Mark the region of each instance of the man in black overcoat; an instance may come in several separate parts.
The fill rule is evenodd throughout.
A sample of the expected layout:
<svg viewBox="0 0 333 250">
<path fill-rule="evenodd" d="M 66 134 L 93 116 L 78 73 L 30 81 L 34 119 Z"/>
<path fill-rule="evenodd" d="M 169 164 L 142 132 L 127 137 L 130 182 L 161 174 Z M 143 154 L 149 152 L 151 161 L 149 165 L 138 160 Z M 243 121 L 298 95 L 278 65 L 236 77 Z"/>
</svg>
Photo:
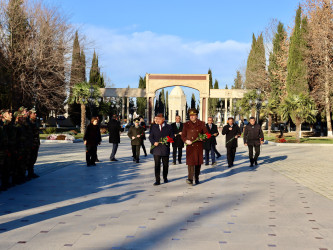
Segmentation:
<svg viewBox="0 0 333 250">
<path fill-rule="evenodd" d="M 208 122 L 206 125 L 206 127 L 208 131 L 211 135 L 211 138 L 204 141 L 205 157 L 205 165 L 209 165 L 209 153 L 211 153 L 212 166 L 215 166 L 216 164 L 215 154 L 216 148 L 217 143 L 216 138 L 219 134 L 217 126 L 213 123 L 213 119 L 212 117 L 208 117 Z"/>
<path fill-rule="evenodd" d="M 184 146 L 184 143 L 181 137 L 182 132 L 183 128 L 183 123 L 181 122 L 181 118 L 180 116 L 176 116 L 175 121 L 176 119 L 176 122 L 171 124 L 172 129 L 175 137 L 174 142 L 172 145 L 173 147 L 173 165 L 176 165 L 177 153 L 178 150 L 178 163 L 181 164 L 182 154 L 182 150 Z"/>
<path fill-rule="evenodd" d="M 238 147 L 238 136 L 239 138 L 241 136 L 241 132 L 239 127 L 234 121 L 233 117 L 229 117 L 228 120 L 228 124 L 223 127 L 222 134 L 225 135 L 226 135 L 226 140 L 227 156 L 228 166 L 230 169 L 233 165 L 235 157 L 236 151 L 237 145 Z"/>
<path fill-rule="evenodd" d="M 120 141 L 120 134 L 122 130 L 120 122 L 118 119 L 117 115 L 113 115 L 112 118 L 108 124 L 109 138 L 109 143 L 111 143 L 113 144 L 112 151 L 110 158 L 111 161 L 118 161 L 115 157 Z"/>
<path fill-rule="evenodd" d="M 144 130 L 145 132 L 147 129 L 146 124 L 142 116 L 139 117 L 140 121 L 140 125 Z M 142 139 L 141 146 L 143 150 L 145 156 L 147 156 L 147 154 L 146 149 L 144 144 L 144 140 L 146 140 L 146 136 L 145 133 Z"/>
<path fill-rule="evenodd" d="M 249 147 L 249 155 L 251 166 L 253 168 L 253 164 L 258 165 L 257 160 L 260 154 L 260 147 L 264 142 L 264 135 L 260 125 L 256 123 L 255 119 L 254 117 L 250 117 L 249 124 L 245 127 L 243 136 L 244 138 L 244 145 Z M 255 155 L 253 158 L 253 149 L 255 149 Z"/>
<path fill-rule="evenodd" d="M 160 183 L 161 159 L 163 164 L 163 175 L 164 183 L 168 183 L 168 175 L 169 163 L 170 147 L 169 143 L 166 145 L 160 143 L 160 139 L 168 136 L 174 139 L 174 134 L 171 125 L 165 124 L 165 119 L 163 114 L 159 114 L 156 116 L 157 120 L 157 124 L 151 127 L 149 138 L 151 144 L 155 146 L 151 152 L 154 156 L 155 168 L 155 177 L 156 181 L 155 181 L 154 185 L 160 185 Z"/>
</svg>

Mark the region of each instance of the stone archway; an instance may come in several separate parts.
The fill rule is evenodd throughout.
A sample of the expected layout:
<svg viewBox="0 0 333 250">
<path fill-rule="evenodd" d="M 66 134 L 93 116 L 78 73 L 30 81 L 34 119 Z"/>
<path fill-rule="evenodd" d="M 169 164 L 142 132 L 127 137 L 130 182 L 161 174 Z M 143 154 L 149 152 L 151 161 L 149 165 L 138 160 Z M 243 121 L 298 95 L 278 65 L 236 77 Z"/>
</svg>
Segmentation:
<svg viewBox="0 0 333 250">
<path fill-rule="evenodd" d="M 146 92 L 148 112 L 148 122 L 151 123 L 154 116 L 154 100 L 157 89 L 158 90 L 165 87 L 182 86 L 192 88 L 198 90 L 200 94 L 200 103 L 199 118 L 204 121 L 207 121 L 208 113 L 208 100 L 210 91 L 209 86 L 209 74 L 150 74 L 146 73 Z"/>
</svg>

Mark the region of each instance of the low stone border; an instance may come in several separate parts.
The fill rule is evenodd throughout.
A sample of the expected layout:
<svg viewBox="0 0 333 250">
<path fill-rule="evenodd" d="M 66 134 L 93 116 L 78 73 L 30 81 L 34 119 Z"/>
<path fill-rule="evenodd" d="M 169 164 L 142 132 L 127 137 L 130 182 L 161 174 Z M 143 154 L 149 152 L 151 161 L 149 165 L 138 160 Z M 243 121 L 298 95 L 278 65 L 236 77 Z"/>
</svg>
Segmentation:
<svg viewBox="0 0 333 250">
<path fill-rule="evenodd" d="M 83 139 L 75 139 L 74 141 L 62 140 L 40 140 L 40 143 L 43 144 L 50 144 L 65 143 L 76 143 L 83 142 Z"/>
<path fill-rule="evenodd" d="M 265 141 L 265 144 L 267 144 L 275 146 L 288 146 L 286 147 L 291 146 L 291 147 L 293 146 L 297 146 L 297 147 L 301 146 L 310 147 L 316 146 L 333 147 L 333 144 L 327 144 L 311 143 L 278 143 L 269 141 Z"/>
</svg>

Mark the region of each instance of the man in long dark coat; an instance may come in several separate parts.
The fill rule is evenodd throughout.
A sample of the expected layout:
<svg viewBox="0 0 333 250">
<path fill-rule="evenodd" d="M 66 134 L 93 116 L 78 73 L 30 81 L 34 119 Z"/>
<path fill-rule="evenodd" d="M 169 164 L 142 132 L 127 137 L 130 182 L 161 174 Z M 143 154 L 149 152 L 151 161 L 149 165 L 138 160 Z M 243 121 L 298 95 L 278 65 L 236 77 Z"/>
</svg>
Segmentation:
<svg viewBox="0 0 333 250">
<path fill-rule="evenodd" d="M 184 142 L 183 142 L 181 137 L 183 128 L 183 123 L 181 122 L 181 118 L 180 116 L 176 116 L 176 122 L 171 124 L 174 135 L 175 137 L 173 145 L 172 143 L 173 149 L 173 165 L 176 165 L 177 153 L 178 150 L 178 163 L 181 164 L 182 154 L 182 150 L 184 146 Z"/>
<path fill-rule="evenodd" d="M 134 126 L 129 127 L 128 136 L 131 140 L 132 151 L 133 157 L 133 161 L 136 161 L 134 162 L 139 163 L 140 153 L 141 142 L 143 138 L 144 134 L 144 130 L 140 125 L 139 126 L 140 122 L 137 118 L 134 122 Z"/>
<path fill-rule="evenodd" d="M 140 125 L 144 130 L 145 132 L 147 129 L 147 127 L 145 122 L 142 116 L 139 117 L 140 121 Z M 144 142 L 145 139 L 146 141 L 146 136 L 144 133 L 143 139 L 141 145 L 142 148 L 144 153 L 145 157 L 147 156 L 146 148 Z"/>
<path fill-rule="evenodd" d="M 229 117 L 228 120 L 228 124 L 223 127 L 222 134 L 225 135 L 226 135 L 226 140 L 227 156 L 228 166 L 230 169 L 233 165 L 235 157 L 236 151 L 237 146 L 238 148 L 238 143 L 237 139 L 241 136 L 241 132 L 239 127 L 234 121 L 233 117 Z"/>
<path fill-rule="evenodd" d="M 188 178 L 185 182 L 189 184 L 193 184 L 193 177 L 195 181 L 195 184 L 199 184 L 199 178 L 201 167 L 203 163 L 203 141 L 199 141 L 192 143 L 199 135 L 199 134 L 203 134 L 208 133 L 207 129 L 204 122 L 200 121 L 198 118 L 198 111 L 193 108 L 189 110 L 190 121 L 186 122 L 184 125 L 182 133 L 182 140 L 187 144 L 186 149 L 186 163 L 188 166 Z"/>
<path fill-rule="evenodd" d="M 260 145 L 264 143 L 264 135 L 260 125 L 256 123 L 255 119 L 254 117 L 250 117 L 249 124 L 245 127 L 243 136 L 244 138 L 244 145 L 249 147 L 249 155 L 251 167 L 253 167 L 253 164 L 258 165 L 257 160 L 260 154 Z M 253 149 L 255 149 L 255 155 L 253 158 Z"/>
<path fill-rule="evenodd" d="M 215 166 L 216 164 L 215 155 L 216 147 L 217 143 L 216 138 L 219 134 L 218 130 L 217 125 L 213 124 L 213 119 L 212 117 L 208 117 L 208 122 L 206 125 L 206 127 L 208 131 L 211 135 L 211 138 L 207 139 L 204 143 L 205 155 L 205 165 L 209 165 L 209 153 L 211 153 L 212 166 Z"/>
<path fill-rule="evenodd" d="M 118 119 L 117 115 L 113 115 L 112 118 L 108 124 L 109 138 L 109 143 L 111 143 L 113 144 L 112 148 L 112 152 L 110 156 L 110 160 L 113 161 L 118 161 L 115 157 L 120 141 L 120 134 L 122 130 L 120 122 Z"/>
<path fill-rule="evenodd" d="M 151 127 L 149 138 L 151 144 L 155 146 L 152 151 L 153 156 L 154 154 L 155 170 L 155 177 L 156 181 L 155 181 L 154 185 L 160 185 L 160 183 L 161 159 L 163 164 L 163 175 L 164 183 L 168 183 L 168 174 L 169 164 L 170 146 L 169 144 L 165 145 L 160 143 L 160 139 L 169 136 L 170 138 L 174 138 L 172 127 L 166 123 L 165 124 L 165 119 L 163 114 L 158 114 L 156 117 L 157 124 Z"/>
</svg>

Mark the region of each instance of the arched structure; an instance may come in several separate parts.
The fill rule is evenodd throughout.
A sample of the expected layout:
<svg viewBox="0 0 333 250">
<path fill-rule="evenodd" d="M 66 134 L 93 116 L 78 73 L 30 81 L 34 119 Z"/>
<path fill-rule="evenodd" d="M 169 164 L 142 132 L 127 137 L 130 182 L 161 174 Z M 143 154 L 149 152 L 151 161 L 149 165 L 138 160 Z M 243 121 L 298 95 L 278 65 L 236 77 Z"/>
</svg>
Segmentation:
<svg viewBox="0 0 333 250">
<path fill-rule="evenodd" d="M 124 99 L 128 97 L 147 97 L 147 112 L 148 122 L 151 123 L 154 116 L 154 99 L 156 95 L 156 91 L 162 88 L 177 86 L 184 86 L 198 90 L 200 94 L 200 103 L 199 118 L 204 121 L 207 121 L 208 115 L 208 98 L 217 98 L 224 99 L 225 103 L 225 117 L 227 117 L 228 108 L 232 109 L 233 99 L 241 99 L 246 91 L 247 90 L 235 89 L 209 89 L 209 74 L 150 74 L 146 73 L 146 89 L 134 88 L 109 88 L 101 89 L 102 96 L 103 98 L 112 97 L 122 97 Z M 122 112 L 124 118 L 124 101 L 123 100 L 123 107 Z M 127 102 L 130 100 L 127 98 Z"/>
<path fill-rule="evenodd" d="M 184 93 L 184 92 L 180 86 L 177 86 L 173 88 L 168 97 L 168 108 L 169 119 L 170 124 L 171 123 L 175 122 L 175 118 L 177 114 L 181 117 L 181 121 L 184 122 L 186 121 L 186 102 L 187 104 L 186 97 Z"/>
</svg>

